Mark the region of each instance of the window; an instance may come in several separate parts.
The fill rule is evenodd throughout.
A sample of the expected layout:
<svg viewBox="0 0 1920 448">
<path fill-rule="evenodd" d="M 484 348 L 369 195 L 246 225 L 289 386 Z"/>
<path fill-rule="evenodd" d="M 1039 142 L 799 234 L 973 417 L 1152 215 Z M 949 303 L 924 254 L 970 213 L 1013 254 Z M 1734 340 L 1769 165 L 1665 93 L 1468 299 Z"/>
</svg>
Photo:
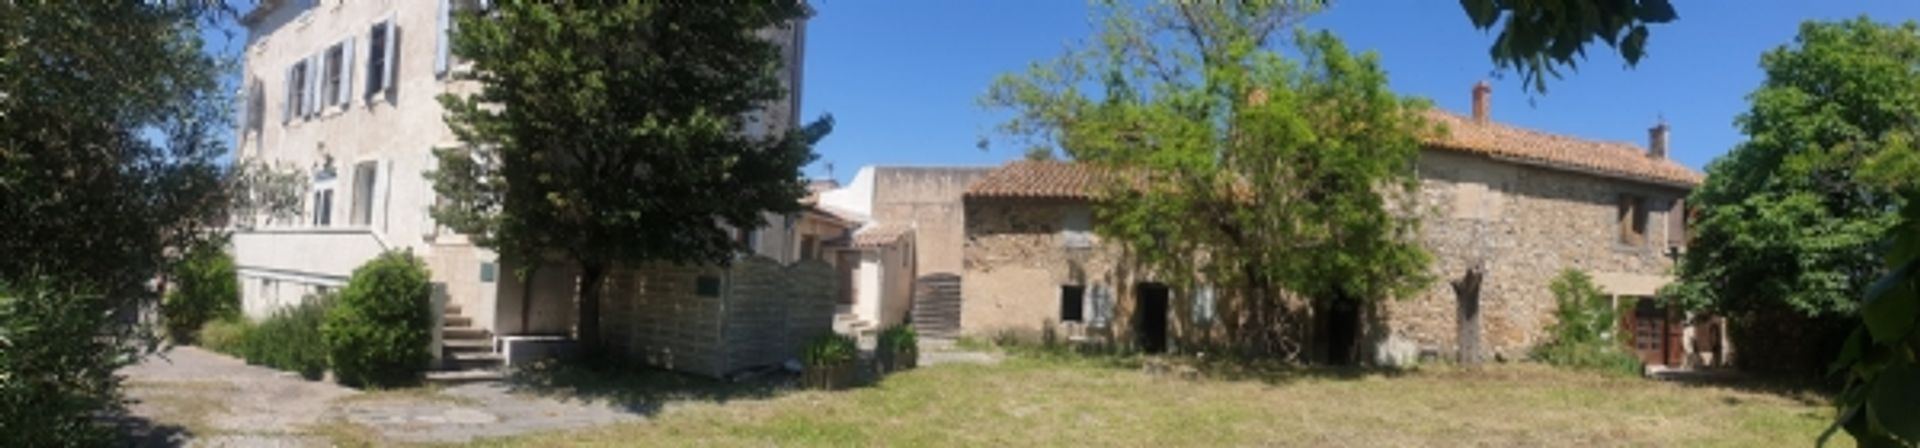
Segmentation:
<svg viewBox="0 0 1920 448">
<path fill-rule="evenodd" d="M 1085 311 L 1085 288 L 1081 286 L 1060 286 L 1060 322 L 1083 322 Z"/>
<path fill-rule="evenodd" d="M 307 96 L 307 63 L 305 59 L 289 67 L 286 86 L 288 95 L 283 105 L 283 123 L 290 122 L 295 116 L 305 116 L 306 109 L 305 104 Z"/>
<path fill-rule="evenodd" d="M 375 190 L 377 185 L 378 161 L 368 161 L 357 164 L 354 171 L 353 204 L 350 219 L 352 225 L 365 226 L 371 225 L 371 219 L 374 212 Z"/>
<path fill-rule="evenodd" d="M 397 29 L 390 18 L 373 25 L 369 33 L 369 44 L 367 66 L 367 82 L 366 95 L 372 97 L 376 95 L 391 94 L 390 89 L 392 87 L 394 75 L 397 70 L 395 58 L 397 34 Z"/>
<path fill-rule="evenodd" d="M 342 97 L 342 85 L 343 81 L 345 50 L 342 45 L 336 45 L 329 48 L 325 54 L 324 71 L 323 76 L 325 77 L 322 83 L 322 97 L 325 103 L 330 106 L 339 104 Z"/>
<path fill-rule="evenodd" d="M 314 208 L 312 225 L 316 226 L 329 226 L 331 223 L 330 218 L 333 201 L 333 191 L 331 188 L 317 189 L 313 194 L 312 204 Z"/>
<path fill-rule="evenodd" d="M 438 17 L 439 38 L 437 43 L 435 65 L 435 76 L 444 77 L 455 67 L 462 63 L 451 53 L 452 39 L 452 34 L 457 28 L 455 17 L 456 13 L 470 12 L 483 14 L 493 9 L 492 0 L 439 0 Z"/>
<path fill-rule="evenodd" d="M 1076 207 L 1067 210 L 1062 214 L 1061 232 L 1060 237 L 1064 247 L 1070 249 L 1083 249 L 1090 248 L 1092 244 L 1091 238 L 1092 230 L 1090 209 L 1085 207 Z"/>
<path fill-rule="evenodd" d="M 1617 220 L 1620 228 L 1619 243 L 1631 246 L 1644 246 L 1647 240 L 1648 212 L 1645 198 L 1640 196 L 1628 194 L 1621 194 L 1619 198 Z"/>
<path fill-rule="evenodd" d="M 493 262 L 482 262 L 480 265 L 480 270 L 479 274 L 481 283 L 491 283 L 496 281 L 497 273 L 497 265 Z"/>
<path fill-rule="evenodd" d="M 817 237 L 813 235 L 805 235 L 801 237 L 800 260 L 813 260 L 818 258 L 817 241 Z"/>
<path fill-rule="evenodd" d="M 735 236 L 738 242 L 743 246 L 743 250 L 749 254 L 757 253 L 757 246 L 759 237 L 759 233 L 757 229 L 735 229 Z"/>
<path fill-rule="evenodd" d="M 244 128 L 253 132 L 259 132 L 264 124 L 265 93 L 261 82 L 257 78 L 249 82 L 246 94 L 246 102 L 244 114 L 245 119 Z"/>
<path fill-rule="evenodd" d="M 350 37 L 331 47 L 325 52 L 324 61 L 325 68 L 321 96 L 323 104 L 331 106 L 343 106 L 350 103 L 352 84 L 352 72 L 354 49 L 354 39 Z"/>
<path fill-rule="evenodd" d="M 1684 198 L 1677 198 L 1671 203 L 1666 215 L 1668 226 L 1668 245 L 1673 248 L 1684 249 L 1688 242 L 1688 212 Z"/>
</svg>

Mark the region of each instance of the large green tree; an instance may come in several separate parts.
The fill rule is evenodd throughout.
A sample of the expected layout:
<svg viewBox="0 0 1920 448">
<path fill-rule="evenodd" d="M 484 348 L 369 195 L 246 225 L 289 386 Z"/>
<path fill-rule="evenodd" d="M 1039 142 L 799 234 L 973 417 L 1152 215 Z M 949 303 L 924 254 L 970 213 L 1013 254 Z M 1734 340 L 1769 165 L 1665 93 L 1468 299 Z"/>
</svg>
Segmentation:
<svg viewBox="0 0 1920 448">
<path fill-rule="evenodd" d="M 646 262 L 725 263 L 740 246 L 726 229 L 763 226 L 765 212 L 795 212 L 805 191 L 800 168 L 815 157 L 810 146 L 830 131 L 830 120 L 824 118 L 795 129 L 772 133 L 742 132 L 759 124 L 786 130 L 785 123 L 754 123 L 756 112 L 777 103 L 787 94 L 778 74 L 786 68 L 781 48 L 762 33 L 791 28 L 810 10 L 799 0 L 739 2 L 626 1 L 622 2 L 502 2 L 485 16 L 468 14 L 458 17 L 452 52 L 473 65 L 459 77 L 479 83 L 477 94 L 443 96 L 449 125 L 466 145 L 437 151 L 440 167 L 431 177 L 444 200 L 433 212 L 437 220 L 512 258 L 536 263 L 554 254 L 579 265 L 576 332 L 587 352 L 598 351 L 599 285 L 610 266 Z"/>
<path fill-rule="evenodd" d="M 1148 6 L 1112 1 L 1101 7 L 1103 29 L 1091 45 L 1024 73 L 998 79 L 984 101 L 1016 112 L 1002 130 L 1036 146 L 1055 149 L 1113 175 L 1107 192 L 1096 208 L 1096 230 L 1122 245 L 1142 265 L 1182 288 L 1208 283 L 1240 291 L 1244 313 L 1228 322 L 1237 347 L 1256 354 L 1299 355 L 1300 327 L 1286 323 L 1283 295 L 1363 302 L 1409 295 L 1426 284 L 1429 255 L 1412 239 L 1418 222 L 1395 210 L 1412 210 L 1420 132 L 1431 131 L 1421 112 L 1425 103 L 1392 94 L 1375 55 L 1354 55 L 1331 33 L 1290 31 L 1292 23 L 1317 9 L 1316 2 L 1255 1 L 1251 2 L 1186 2 Z"/>
<path fill-rule="evenodd" d="M 224 153 L 226 103 L 217 84 L 217 62 L 202 52 L 197 28 L 210 4 L 201 2 L 0 2 L 0 349 L 0 438 L 21 446 L 105 446 L 112 434 L 101 424 L 122 411 L 115 369 L 138 355 L 141 338 L 131 314 L 157 299 L 156 281 L 180 251 L 207 235 L 208 224 L 221 213 L 221 170 L 214 159 Z"/>
<path fill-rule="evenodd" d="M 1802 25 L 1794 44 L 1773 49 L 1761 57 L 1767 80 L 1749 96 L 1752 109 L 1735 120 L 1749 138 L 1709 165 L 1707 181 L 1689 199 L 1699 211 L 1688 251 L 1679 267 L 1680 281 L 1670 291 L 1696 305 L 1729 312 L 1790 310 L 1809 317 L 1845 316 L 1856 311 L 1863 291 L 1881 269 L 1877 246 L 1898 219 L 1899 198 L 1887 183 L 1868 175 L 1867 162 L 1884 155 L 1896 155 L 1912 144 L 1910 132 L 1920 114 L 1920 28 L 1912 23 L 1892 27 L 1863 18 L 1839 22 L 1810 22 Z"/>
</svg>

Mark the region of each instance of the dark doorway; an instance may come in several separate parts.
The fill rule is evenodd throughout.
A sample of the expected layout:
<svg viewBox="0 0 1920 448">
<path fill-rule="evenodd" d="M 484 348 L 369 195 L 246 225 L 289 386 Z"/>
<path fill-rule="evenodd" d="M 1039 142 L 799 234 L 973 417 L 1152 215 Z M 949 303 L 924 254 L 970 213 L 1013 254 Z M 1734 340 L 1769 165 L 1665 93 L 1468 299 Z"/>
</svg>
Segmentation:
<svg viewBox="0 0 1920 448">
<path fill-rule="evenodd" d="M 1169 289 L 1164 285 L 1153 283 L 1136 284 L 1135 331 L 1140 349 L 1147 353 L 1165 353 L 1167 346 L 1169 303 Z"/>
<path fill-rule="evenodd" d="M 1346 298 L 1339 298 L 1332 301 L 1328 308 L 1328 334 L 1327 359 L 1330 365 L 1352 365 L 1356 359 L 1355 355 L 1358 338 L 1360 319 L 1359 305 L 1357 301 Z"/>
</svg>

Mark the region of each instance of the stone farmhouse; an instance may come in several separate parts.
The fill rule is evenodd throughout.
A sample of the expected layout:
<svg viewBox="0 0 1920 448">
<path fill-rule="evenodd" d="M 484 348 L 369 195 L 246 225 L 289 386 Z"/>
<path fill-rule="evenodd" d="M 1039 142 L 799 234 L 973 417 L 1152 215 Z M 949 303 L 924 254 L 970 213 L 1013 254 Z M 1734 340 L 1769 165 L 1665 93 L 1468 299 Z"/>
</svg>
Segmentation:
<svg viewBox="0 0 1920 448">
<path fill-rule="evenodd" d="M 1670 160 L 1666 125 L 1652 127 L 1647 147 L 1582 139 L 1505 125 L 1491 120 L 1488 86 L 1475 85 L 1472 115 L 1429 112 L 1451 132 L 1426 140 L 1419 162 L 1420 239 L 1435 257 L 1430 269 L 1436 282 L 1418 296 L 1373 307 L 1327 307 L 1313 310 L 1310 325 L 1316 344 L 1305 349 L 1314 360 L 1403 364 L 1425 357 L 1520 358 L 1544 339 L 1556 305 L 1547 285 L 1565 268 L 1585 270 L 1621 305 L 1633 307 L 1624 325 L 1647 364 L 1676 366 L 1725 363 L 1725 344 L 1715 325 L 1688 326 L 1693 320 L 1657 299 L 1657 290 L 1671 281 L 1670 270 L 1686 238 L 1684 198 L 1705 176 Z M 1147 351 L 1198 351 L 1221 338 L 1225 295 L 1206 287 L 1178 292 L 1129 266 L 1120 250 L 1094 234 L 1092 206 L 1102 181 L 1089 167 L 1072 163 L 1021 161 L 1005 165 L 971 185 L 964 194 L 965 250 L 961 330 L 969 335 L 1044 337 L 1112 344 Z M 1452 286 L 1479 266 L 1478 295 L 1457 294 Z"/>
<path fill-rule="evenodd" d="M 570 267 L 543 265 L 522 282 L 514 264 L 437 224 L 427 211 L 438 200 L 424 174 L 436 166 L 432 149 L 460 145 L 444 121 L 437 95 L 473 91 L 478 87 L 448 76 L 468 67 L 448 50 L 453 12 L 487 9 L 491 2 L 478 0 L 261 0 L 241 18 L 247 30 L 240 127 L 235 131 L 236 158 L 300 170 L 308 178 L 304 214 L 293 220 L 237 215 L 231 249 L 239 272 L 245 315 L 259 319 L 313 295 L 343 287 L 354 268 L 387 250 L 407 250 L 426 260 L 436 284 L 443 322 L 440 354 L 448 367 L 486 369 L 564 344 L 574 325 L 574 273 Z M 805 338 L 830 330 L 837 286 L 854 270 L 835 266 L 853 228 L 863 223 L 818 208 L 794 215 L 770 215 L 764 228 L 735 230 L 746 252 L 730 267 L 632 266 L 607 275 L 602 331 L 610 346 L 666 367 L 711 375 L 793 359 Z M 761 33 L 784 47 L 787 64 L 780 77 L 791 93 L 801 91 L 805 20 Z M 751 136 L 782 132 L 796 125 L 801 98 L 794 94 L 766 106 L 743 130 Z M 639 313 L 644 309 L 669 309 L 671 313 Z"/>
</svg>

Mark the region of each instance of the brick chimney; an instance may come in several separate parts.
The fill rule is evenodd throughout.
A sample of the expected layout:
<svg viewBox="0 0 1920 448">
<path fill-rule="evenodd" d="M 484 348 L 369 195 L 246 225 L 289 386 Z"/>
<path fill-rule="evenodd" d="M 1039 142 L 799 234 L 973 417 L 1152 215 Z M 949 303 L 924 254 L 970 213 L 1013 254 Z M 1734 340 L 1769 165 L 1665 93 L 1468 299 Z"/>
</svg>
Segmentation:
<svg viewBox="0 0 1920 448">
<path fill-rule="evenodd" d="M 1669 129 L 1668 125 L 1662 120 L 1655 126 L 1649 129 L 1649 134 L 1648 157 L 1656 159 L 1666 158 L 1668 153 Z"/>
<path fill-rule="evenodd" d="M 1472 91 L 1472 114 L 1476 123 L 1487 123 L 1490 119 L 1490 101 L 1491 85 L 1483 80 L 1475 84 Z"/>
</svg>

